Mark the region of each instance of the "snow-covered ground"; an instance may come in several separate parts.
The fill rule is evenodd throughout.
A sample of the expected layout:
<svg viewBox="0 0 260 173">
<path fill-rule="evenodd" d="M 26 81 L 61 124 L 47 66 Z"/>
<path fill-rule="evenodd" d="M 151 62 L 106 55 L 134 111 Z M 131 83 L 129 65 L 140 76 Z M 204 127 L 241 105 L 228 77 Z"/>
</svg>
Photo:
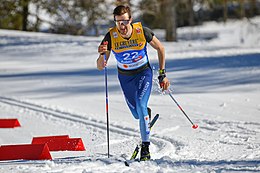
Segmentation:
<svg viewBox="0 0 260 173">
<path fill-rule="evenodd" d="M 111 57 L 108 66 L 109 110 L 110 130 L 110 151 L 111 157 L 107 159 L 107 147 L 105 101 L 104 72 L 96 70 L 97 46 L 102 38 L 88 37 L 80 37 L 0 30 L 0 118 L 18 118 L 23 127 L 12 129 L 0 129 L 0 145 L 31 143 L 32 137 L 38 136 L 57 135 L 67 134 L 71 137 L 78 137 L 82 138 L 87 151 L 78 151 L 52 152 L 53 161 L 0 161 L 0 172 L 38 172 L 60 173 L 65 172 L 173 172 L 260 172 L 260 47 L 260 17 L 248 21 L 231 21 L 225 24 L 221 23 L 209 22 L 202 26 L 178 29 L 180 41 L 176 43 L 164 42 L 167 61 L 167 74 L 172 83 L 171 88 L 173 95 L 193 121 L 200 126 L 197 130 L 192 129 L 191 125 L 167 94 L 161 95 L 155 83 L 149 104 L 154 114 L 159 112 L 160 118 L 153 129 L 151 139 L 151 147 L 152 161 L 135 163 L 126 168 L 123 161 L 129 158 L 139 139 L 139 129 L 138 122 L 132 116 L 125 103 L 117 78 L 116 63 Z M 155 72 L 154 79 L 158 68 L 156 52 L 149 47 L 150 59 Z M 157 35 L 161 38 L 161 33 L 156 31 Z"/>
</svg>

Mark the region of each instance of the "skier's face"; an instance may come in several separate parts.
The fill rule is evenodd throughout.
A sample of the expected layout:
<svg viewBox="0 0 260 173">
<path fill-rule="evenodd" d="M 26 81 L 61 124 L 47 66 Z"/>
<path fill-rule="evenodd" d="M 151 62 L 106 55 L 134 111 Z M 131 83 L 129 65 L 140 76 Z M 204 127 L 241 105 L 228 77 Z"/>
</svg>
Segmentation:
<svg viewBox="0 0 260 173">
<path fill-rule="evenodd" d="M 128 37 L 131 36 L 132 28 L 131 26 L 132 18 L 129 17 L 128 13 L 126 13 L 122 15 L 116 15 L 115 17 L 115 21 L 117 28 L 122 36 L 124 37 Z"/>
</svg>

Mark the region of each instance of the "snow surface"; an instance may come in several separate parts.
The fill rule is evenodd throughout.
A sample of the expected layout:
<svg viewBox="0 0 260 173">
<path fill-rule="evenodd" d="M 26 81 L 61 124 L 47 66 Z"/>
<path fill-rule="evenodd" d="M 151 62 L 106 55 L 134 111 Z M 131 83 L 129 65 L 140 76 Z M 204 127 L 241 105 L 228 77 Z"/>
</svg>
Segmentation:
<svg viewBox="0 0 260 173">
<path fill-rule="evenodd" d="M 222 23 L 209 22 L 202 26 L 182 28 L 178 30 L 180 41 L 176 43 L 164 42 L 167 61 L 167 75 L 171 81 L 171 88 L 173 95 L 193 121 L 200 126 L 197 130 L 192 129 L 191 125 L 168 95 L 160 93 L 155 82 L 149 104 L 154 114 L 159 113 L 160 117 L 152 131 L 151 146 L 152 161 L 131 164 L 129 168 L 124 165 L 124 160 L 129 158 L 140 138 L 138 121 L 133 118 L 125 103 L 117 78 L 116 62 L 111 56 L 108 66 L 109 110 L 110 130 L 110 151 L 111 157 L 107 159 L 107 147 L 105 101 L 104 72 L 96 70 L 97 47 L 102 37 L 80 37 L 4 30 L 0 30 L 0 118 L 18 118 L 23 127 L 12 129 L 0 129 L 0 145 L 31 143 L 32 138 L 36 136 L 59 135 L 67 134 L 71 137 L 78 137 L 82 138 L 87 151 L 78 151 L 52 152 L 53 161 L 28 161 L 20 160 L 0 162 L 0 172 L 38 172 L 60 173 L 97 172 L 198 172 L 260 172 L 260 42 L 260 17 L 249 20 L 237 21 L 230 21 L 226 24 Z M 150 60 L 155 72 L 154 78 L 156 79 L 157 59 L 156 52 L 149 47 Z M 162 32 L 156 31 L 157 36 L 161 38 Z"/>
</svg>

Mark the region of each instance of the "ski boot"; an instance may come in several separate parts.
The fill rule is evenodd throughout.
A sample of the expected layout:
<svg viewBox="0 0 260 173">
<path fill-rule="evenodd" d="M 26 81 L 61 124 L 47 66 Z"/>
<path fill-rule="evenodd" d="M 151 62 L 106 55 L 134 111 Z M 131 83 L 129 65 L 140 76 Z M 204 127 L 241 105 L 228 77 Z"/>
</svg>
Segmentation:
<svg viewBox="0 0 260 173">
<path fill-rule="evenodd" d="M 140 161 L 146 161 L 150 160 L 151 156 L 150 155 L 149 148 L 150 142 L 142 142 L 141 151 Z"/>
</svg>

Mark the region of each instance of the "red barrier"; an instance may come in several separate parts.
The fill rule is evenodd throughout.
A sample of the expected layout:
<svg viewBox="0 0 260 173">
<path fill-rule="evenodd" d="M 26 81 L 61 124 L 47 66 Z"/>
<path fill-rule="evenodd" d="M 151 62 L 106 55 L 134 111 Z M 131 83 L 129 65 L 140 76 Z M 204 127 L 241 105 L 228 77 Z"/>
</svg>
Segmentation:
<svg viewBox="0 0 260 173">
<path fill-rule="evenodd" d="M 81 138 L 66 138 L 66 136 L 51 136 L 49 137 L 34 137 L 32 141 L 32 144 L 41 144 L 46 143 L 48 146 L 50 151 L 85 151 L 85 148 Z"/>
<path fill-rule="evenodd" d="M 69 135 L 62 135 L 58 136 L 47 136 L 37 137 L 33 137 L 32 144 L 41 144 L 49 142 L 56 139 L 69 139 Z"/>
<path fill-rule="evenodd" d="M 6 160 L 21 160 L 19 159 L 28 160 L 52 160 L 52 158 L 50 154 L 48 146 L 45 144 L 26 144 L 22 145 L 8 145 L 0 146 L 0 159 L 1 161 Z"/>
<path fill-rule="evenodd" d="M 0 119 L 0 128 L 11 128 L 20 127 L 21 126 L 18 120 L 16 119 Z"/>
</svg>

